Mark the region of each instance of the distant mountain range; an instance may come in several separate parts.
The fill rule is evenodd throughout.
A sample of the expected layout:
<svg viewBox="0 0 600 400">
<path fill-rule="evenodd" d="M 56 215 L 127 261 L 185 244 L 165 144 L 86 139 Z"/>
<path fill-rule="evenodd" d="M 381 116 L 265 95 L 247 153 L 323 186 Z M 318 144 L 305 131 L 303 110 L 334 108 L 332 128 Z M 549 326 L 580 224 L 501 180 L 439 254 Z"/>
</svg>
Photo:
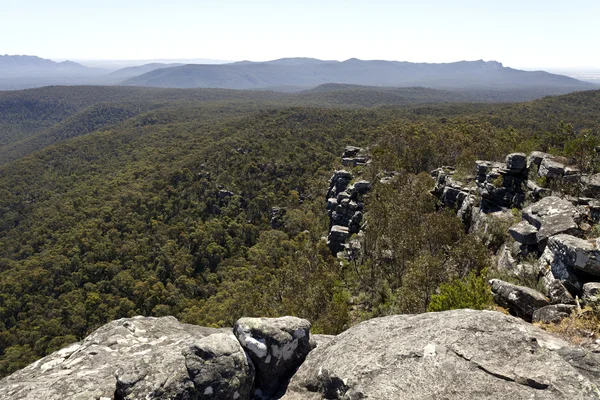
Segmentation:
<svg viewBox="0 0 600 400">
<path fill-rule="evenodd" d="M 515 89 L 549 87 L 567 91 L 591 89 L 594 85 L 564 76 L 540 71 L 530 72 L 504 67 L 501 63 L 493 61 L 464 61 L 452 63 L 438 64 L 385 61 L 366 61 L 351 59 L 341 62 L 310 59 L 284 59 L 267 62 L 244 62 L 222 65 L 186 65 L 179 67 L 155 70 L 129 79 L 122 83 L 126 85 L 160 87 L 189 88 L 209 87 L 214 88 L 248 89 L 291 88 L 305 89 L 328 83 L 394 87 L 412 87 L 417 86 L 442 89 L 472 89 L 477 88 L 500 89 Z"/>
<path fill-rule="evenodd" d="M 325 84 L 361 85 L 379 87 L 419 87 L 449 90 L 517 90 L 521 92 L 529 90 L 550 95 L 599 88 L 596 84 L 542 71 L 524 71 L 506 67 L 495 61 L 463 61 L 451 63 L 414 63 L 406 62 L 350 59 L 342 62 L 321 60 L 310 58 L 287 58 L 264 62 L 243 61 L 226 64 L 203 64 L 153 63 L 114 70 L 87 67 L 71 61 L 57 62 L 33 56 L 6 56 L 0 56 L 0 89 L 17 89 L 53 85 L 116 85 L 173 88 L 219 88 L 245 90 L 303 91 Z"/>
</svg>

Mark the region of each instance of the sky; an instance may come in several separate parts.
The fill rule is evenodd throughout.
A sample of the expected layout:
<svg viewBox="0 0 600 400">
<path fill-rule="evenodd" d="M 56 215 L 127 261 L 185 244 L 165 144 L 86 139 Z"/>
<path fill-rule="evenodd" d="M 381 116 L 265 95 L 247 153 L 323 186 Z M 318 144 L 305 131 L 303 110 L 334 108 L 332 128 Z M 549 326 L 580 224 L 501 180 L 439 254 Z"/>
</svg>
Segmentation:
<svg viewBox="0 0 600 400">
<path fill-rule="evenodd" d="M 59 60 L 111 59 L 115 60 L 166 59 L 206 59 L 263 61 L 286 57 L 312 57 L 321 59 L 344 60 L 350 58 L 426 62 L 450 62 L 462 60 L 497 60 L 510 67 L 529 69 L 600 68 L 600 22 L 600 0 L 415 0 L 411 1 L 399 0 L 318 0 L 101 0 L 0 0 L 0 54 L 24 54 Z"/>
</svg>

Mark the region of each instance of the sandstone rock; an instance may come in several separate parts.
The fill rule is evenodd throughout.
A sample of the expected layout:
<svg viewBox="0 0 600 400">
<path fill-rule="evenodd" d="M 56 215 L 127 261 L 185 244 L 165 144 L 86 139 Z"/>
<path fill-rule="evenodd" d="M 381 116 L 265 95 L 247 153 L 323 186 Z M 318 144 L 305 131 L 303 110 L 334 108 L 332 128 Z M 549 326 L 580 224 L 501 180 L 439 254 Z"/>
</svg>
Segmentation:
<svg viewBox="0 0 600 400">
<path fill-rule="evenodd" d="M 577 233 L 579 229 L 577 222 L 581 219 L 581 215 L 577 207 L 567 200 L 552 196 L 549 196 L 542 199 L 523 210 L 522 214 L 523 218 L 538 229 L 536 237 L 539 243 L 544 244 L 549 237 L 561 233 Z"/>
<path fill-rule="evenodd" d="M 362 180 L 355 182 L 349 190 L 353 195 L 360 194 L 364 195 L 365 194 L 371 189 L 371 182 L 365 180 Z"/>
<path fill-rule="evenodd" d="M 538 175 L 542 177 L 546 177 L 555 179 L 562 178 L 564 174 L 565 170 L 565 165 L 562 164 L 550 158 L 544 158 L 541 162 L 538 172 Z"/>
<path fill-rule="evenodd" d="M 216 329 L 206 328 L 180 323 L 173 317 L 151 318 L 136 317 L 110 322 L 97 330 L 83 340 L 53 353 L 0 381 L 0 398 L 16 400 L 22 399 L 33 400 L 83 400 L 105 398 L 112 399 L 116 389 L 127 395 L 121 399 L 145 399 L 184 398 L 197 395 L 193 380 L 189 375 L 186 365 L 186 360 L 182 353 L 205 337 L 222 331 Z M 117 389 L 117 378 L 120 384 Z"/>
<path fill-rule="evenodd" d="M 583 176 L 581 179 L 582 188 L 582 192 L 584 196 L 593 197 L 600 197 L 600 174 L 595 174 L 588 176 Z"/>
<path fill-rule="evenodd" d="M 574 298 L 560 281 L 561 280 L 553 279 L 549 284 L 547 288 L 548 292 L 548 296 L 550 299 L 551 304 L 568 304 L 573 305 L 577 303 Z"/>
<path fill-rule="evenodd" d="M 600 282 L 588 282 L 583 285 L 583 289 L 582 300 L 587 301 L 595 297 L 598 298 L 600 295 Z"/>
<path fill-rule="evenodd" d="M 571 295 L 577 295 L 580 293 L 582 286 L 580 279 L 573 267 L 563 261 L 560 254 L 556 254 L 547 246 L 542 255 L 538 261 L 540 272 L 545 276 L 544 279 L 548 288 L 554 280 L 559 280 L 562 285 L 568 290 Z"/>
<path fill-rule="evenodd" d="M 509 399 L 513 400 L 596 399 L 600 398 L 598 373 L 600 362 L 596 356 L 588 351 L 570 346 L 562 340 L 526 322 L 497 312 L 465 310 L 454 310 L 445 312 L 414 315 L 396 315 L 369 320 L 351 328 L 328 343 L 312 351 L 291 381 L 283 400 L 326 399 L 385 399 L 420 400 L 431 399 L 458 400 L 473 399 L 484 400 Z"/>
<path fill-rule="evenodd" d="M 565 265 L 595 276 L 600 276 L 600 252 L 597 242 L 582 239 L 566 234 L 561 234 L 551 237 L 548 241 L 548 247 L 554 255 L 554 260 L 558 259 Z"/>
<path fill-rule="evenodd" d="M 256 368 L 256 386 L 263 396 L 274 396 L 279 391 L 304 360 L 311 350 L 310 339 L 310 321 L 290 316 L 278 318 L 241 318 L 235 323 L 234 332 L 239 341 L 250 357 Z"/>
<path fill-rule="evenodd" d="M 252 363 L 236 338 L 232 333 L 219 333 L 202 338 L 184 352 L 185 362 L 189 376 L 193 382 L 197 394 L 195 398 L 226 400 L 249 399 L 252 393 L 255 374 L 254 367 Z M 127 397 L 122 398 L 144 398 L 143 396 Z"/>
<path fill-rule="evenodd" d="M 542 199 L 523 210 L 522 214 L 524 219 L 539 229 L 542 227 L 545 218 L 554 215 L 566 215 L 575 218 L 578 216 L 578 209 L 570 202 L 561 198 L 553 196 L 549 196 Z"/>
<path fill-rule="evenodd" d="M 363 149 L 359 147 L 351 146 L 346 146 L 343 153 L 342 157 L 353 157 L 357 155 L 363 151 Z"/>
<path fill-rule="evenodd" d="M 528 155 L 527 162 L 527 168 L 531 168 L 529 167 L 534 166 L 539 169 L 541 163 L 543 159 L 548 158 L 552 160 L 553 156 L 547 153 L 537 151 L 533 151 Z"/>
<path fill-rule="evenodd" d="M 287 209 L 282 207 L 272 207 L 271 212 L 271 217 L 270 224 L 273 229 L 282 229 L 285 225 L 285 221 L 284 219 L 287 213 Z"/>
<path fill-rule="evenodd" d="M 550 189 L 544 188 L 536 184 L 537 183 L 531 180 L 526 181 L 526 186 L 529 191 L 531 196 L 533 200 L 537 201 L 544 197 L 550 196 L 552 192 L 551 191 Z"/>
<path fill-rule="evenodd" d="M 514 285 L 498 279 L 493 279 L 489 281 L 494 295 L 494 301 L 499 305 L 508 309 L 517 316 L 531 322 L 534 310 L 550 305 L 549 299 L 541 293 L 533 289 L 527 287 Z"/>
<path fill-rule="evenodd" d="M 538 229 L 525 220 L 524 220 L 514 225 L 509 228 L 509 233 L 513 238 L 517 242 L 528 245 L 537 243 L 537 237 Z"/>
<path fill-rule="evenodd" d="M 527 165 L 527 156 L 523 153 L 512 153 L 506 156 L 506 168 L 512 171 L 521 172 L 526 169 Z"/>
<path fill-rule="evenodd" d="M 533 322 L 539 322 L 548 324 L 553 323 L 557 323 L 568 317 L 577 307 L 576 305 L 554 304 L 536 310 L 533 314 Z"/>
</svg>

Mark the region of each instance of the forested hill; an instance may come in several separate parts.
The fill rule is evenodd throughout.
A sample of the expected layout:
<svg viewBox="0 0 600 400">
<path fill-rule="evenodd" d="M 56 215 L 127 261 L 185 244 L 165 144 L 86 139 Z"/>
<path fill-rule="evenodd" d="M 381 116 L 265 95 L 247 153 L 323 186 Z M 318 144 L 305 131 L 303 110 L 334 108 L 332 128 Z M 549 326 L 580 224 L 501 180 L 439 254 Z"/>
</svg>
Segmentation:
<svg viewBox="0 0 600 400">
<path fill-rule="evenodd" d="M 217 65 L 185 65 L 180 67 L 157 69 L 127 80 L 122 84 L 140 86 L 186 88 L 204 87 L 209 88 L 251 89 L 274 88 L 309 88 L 328 83 L 334 83 L 392 87 L 402 87 L 419 86 L 441 89 L 466 89 L 470 88 L 485 89 L 541 89 L 552 90 L 554 95 L 579 90 L 594 89 L 595 85 L 564 76 L 541 71 L 529 72 L 505 67 L 500 63 L 493 61 L 464 61 L 452 63 L 439 64 L 349 59 L 343 62 L 308 59 L 285 59 L 266 62 L 246 62 Z"/>
<path fill-rule="evenodd" d="M 110 127 L 135 116 L 153 110 L 181 107 L 194 109 L 200 106 L 213 108 L 220 104 L 228 112 L 252 112 L 260 109 L 299 106 L 358 108 L 387 105 L 408 107 L 420 104 L 505 102 L 517 99 L 527 100 L 548 94 L 543 89 L 533 90 L 441 90 L 416 87 L 406 88 L 388 88 L 332 84 L 327 84 L 299 93 L 288 93 L 257 91 L 245 91 L 221 89 L 172 89 L 94 86 L 57 86 L 19 91 L 0 92 L 0 164 L 16 159 L 60 141 Z"/>
<path fill-rule="evenodd" d="M 134 315 L 173 315 L 185 322 L 214 326 L 230 326 L 239 316 L 291 314 L 310 319 L 315 332 L 335 333 L 360 320 L 393 312 L 422 312 L 439 284 L 482 270 L 489 260 L 481 241 L 466 234 L 454 213 L 439 213 L 429 193 L 433 184 L 427 172 L 441 165 L 471 165 L 475 159 L 498 159 L 515 150 L 539 150 L 568 155 L 570 143 L 598 135 L 600 90 L 515 104 L 472 104 L 468 103 L 359 107 L 363 92 L 344 92 L 346 107 L 336 107 L 332 100 L 319 104 L 313 91 L 297 97 L 283 94 L 230 91 L 189 91 L 82 87 L 78 88 L 53 88 L 2 95 L 2 127 L 12 127 L 13 138 L 31 138 L 41 132 L 81 132 L 0 166 L 0 375 L 4 375 L 64 345 L 76 341 L 107 321 Z M 331 255 L 323 238 L 329 227 L 324 200 L 332 170 L 339 167 L 339 156 L 346 145 L 370 146 L 374 162 L 368 167 L 358 167 L 352 172 L 373 182 L 380 171 L 398 171 L 396 184 L 377 186 L 364 203 L 378 222 L 365 232 L 371 244 L 375 237 L 385 237 L 399 257 L 391 261 L 384 249 L 367 248 L 363 260 L 342 266 Z M 273 206 L 286 208 L 283 224 L 274 229 L 270 223 Z"/>
</svg>

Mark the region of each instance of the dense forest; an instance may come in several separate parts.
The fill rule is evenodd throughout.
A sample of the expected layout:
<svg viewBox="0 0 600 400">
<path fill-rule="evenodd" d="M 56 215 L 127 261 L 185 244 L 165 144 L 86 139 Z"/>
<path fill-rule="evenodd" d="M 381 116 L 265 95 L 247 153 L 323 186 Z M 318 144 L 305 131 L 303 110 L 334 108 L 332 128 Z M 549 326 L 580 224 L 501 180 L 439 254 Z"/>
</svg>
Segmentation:
<svg viewBox="0 0 600 400">
<path fill-rule="evenodd" d="M 291 314 L 311 320 L 314 332 L 337 333 L 362 319 L 399 312 L 421 312 L 439 307 L 439 288 L 454 282 L 482 282 L 490 262 L 490 252 L 480 239 L 467 233 L 453 212 L 440 210 L 430 193 L 433 183 L 428 171 L 443 165 L 471 166 L 475 159 L 500 159 L 511 151 L 541 150 L 577 158 L 587 157 L 598 143 L 600 91 L 590 91 L 514 104 L 468 103 L 436 97 L 435 91 L 337 87 L 294 95 L 267 92 L 81 87 L 57 87 L 18 92 L 0 92 L 0 376 L 5 375 L 60 347 L 85 337 L 90 331 L 113 319 L 137 315 L 173 315 L 185 322 L 210 326 L 230 326 L 241 316 L 272 316 Z M 341 168 L 340 155 L 347 144 L 370 148 L 372 164 L 352 170 L 355 175 L 375 182 L 382 171 L 396 171 L 398 177 L 391 185 L 376 185 L 365 199 L 367 214 L 364 256 L 350 261 L 333 258 L 324 239 L 329 223 L 325 207 L 325 195 L 333 170 Z M 283 226 L 274 229 L 270 223 L 272 207 L 286 207 Z"/>
</svg>

